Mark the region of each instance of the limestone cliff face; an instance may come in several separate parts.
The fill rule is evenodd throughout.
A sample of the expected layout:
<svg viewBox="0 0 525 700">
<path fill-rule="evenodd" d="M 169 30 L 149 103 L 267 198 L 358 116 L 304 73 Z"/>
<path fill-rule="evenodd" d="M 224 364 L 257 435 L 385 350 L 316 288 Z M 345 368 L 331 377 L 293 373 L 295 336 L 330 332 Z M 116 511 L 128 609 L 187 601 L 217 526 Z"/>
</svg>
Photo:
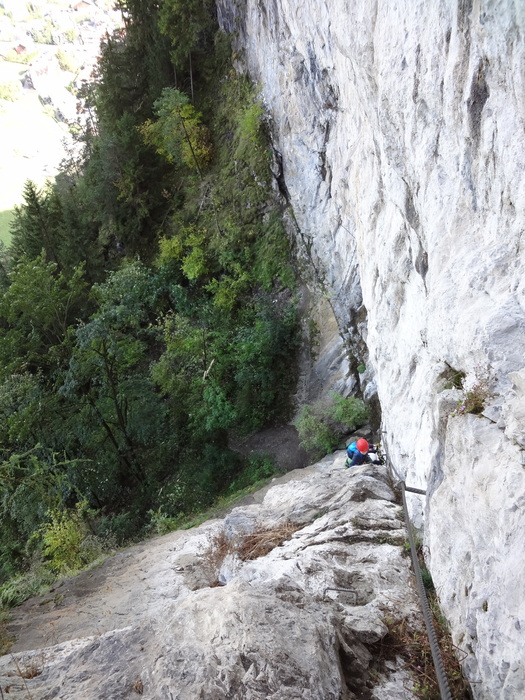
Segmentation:
<svg viewBox="0 0 525 700">
<path fill-rule="evenodd" d="M 329 296 L 343 341 L 362 336 L 367 348 L 367 377 L 373 378 L 381 404 L 385 442 L 394 467 L 410 485 L 428 490 L 426 498 L 411 496 L 411 507 L 416 524 L 423 524 L 433 577 L 458 647 L 467 655 L 463 666 L 478 699 L 525 698 L 523 655 L 525 644 L 525 355 L 525 110 L 525 5 L 519 1 L 475 0 L 374 0 L 218 0 L 219 21 L 234 37 L 245 67 L 260 85 L 271 122 L 276 150 L 282 158 L 281 188 L 289 197 L 299 228 L 298 233 Z M 464 372 L 467 386 L 477 380 L 492 393 L 483 415 L 449 415 L 464 394 L 457 389 Z M 348 373 L 345 386 L 349 391 L 356 379 Z"/>
</svg>

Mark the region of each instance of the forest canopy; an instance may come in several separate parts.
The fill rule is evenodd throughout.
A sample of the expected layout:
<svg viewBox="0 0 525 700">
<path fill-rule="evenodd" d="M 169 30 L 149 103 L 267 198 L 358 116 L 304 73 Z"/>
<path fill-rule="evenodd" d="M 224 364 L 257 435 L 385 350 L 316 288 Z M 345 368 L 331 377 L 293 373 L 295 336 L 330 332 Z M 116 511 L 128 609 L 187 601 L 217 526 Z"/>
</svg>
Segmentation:
<svg viewBox="0 0 525 700">
<path fill-rule="evenodd" d="M 142 535 L 163 520 L 173 520 L 207 506 L 219 495 L 272 473 L 266 461 L 246 460 L 229 448 L 231 441 L 288 416 L 299 337 L 294 295 L 295 278 L 289 241 L 282 222 L 282 206 L 272 186 L 272 155 L 264 114 L 252 83 L 232 70 L 228 40 L 217 29 L 213 3 L 202 0 L 122 0 L 126 26 L 103 40 L 96 79 L 78 95 L 83 112 L 74 129 L 78 145 L 54 184 L 41 192 L 29 181 L 12 227 L 12 244 L 3 252 L 0 270 L 0 508 L 0 584 L 43 559 L 56 571 L 68 571 L 90 560 L 106 541 L 121 543 Z"/>
</svg>

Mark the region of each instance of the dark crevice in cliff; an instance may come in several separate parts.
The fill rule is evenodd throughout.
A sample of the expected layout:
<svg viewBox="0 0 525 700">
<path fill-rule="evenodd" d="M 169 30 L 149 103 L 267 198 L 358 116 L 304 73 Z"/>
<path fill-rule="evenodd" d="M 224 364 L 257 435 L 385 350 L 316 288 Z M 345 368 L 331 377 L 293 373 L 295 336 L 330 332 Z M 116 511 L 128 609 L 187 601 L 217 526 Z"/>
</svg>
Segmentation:
<svg viewBox="0 0 525 700">
<path fill-rule="evenodd" d="M 485 79 L 485 62 L 480 59 L 477 72 L 472 81 L 470 91 L 469 97 L 467 101 L 470 129 L 474 146 L 478 148 L 481 132 L 481 116 L 486 102 L 490 94 L 488 86 Z"/>
<path fill-rule="evenodd" d="M 283 163 L 282 154 L 274 148 L 273 150 L 275 167 L 272 169 L 272 173 L 275 179 L 278 190 L 280 194 L 288 205 L 290 204 L 290 195 L 285 181 Z"/>
</svg>

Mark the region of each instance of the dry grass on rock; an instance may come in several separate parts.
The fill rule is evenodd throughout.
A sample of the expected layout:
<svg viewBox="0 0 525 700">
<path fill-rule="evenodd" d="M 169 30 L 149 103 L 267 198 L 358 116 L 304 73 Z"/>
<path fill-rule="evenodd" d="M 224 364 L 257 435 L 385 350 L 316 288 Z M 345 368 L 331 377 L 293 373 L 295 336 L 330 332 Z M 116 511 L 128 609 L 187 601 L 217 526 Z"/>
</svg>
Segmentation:
<svg viewBox="0 0 525 700">
<path fill-rule="evenodd" d="M 288 522 L 286 522 L 274 528 L 259 528 L 248 534 L 229 539 L 223 529 L 212 540 L 209 546 L 203 553 L 203 560 L 210 571 L 213 581 L 212 585 L 219 585 L 218 576 L 223 561 L 229 555 L 235 556 L 242 561 L 249 561 L 264 556 L 290 538 L 301 526 Z"/>
<path fill-rule="evenodd" d="M 300 526 L 287 522 L 273 529 L 262 529 L 242 537 L 239 541 L 234 543 L 235 553 L 242 561 L 252 560 L 264 556 L 290 538 L 300 527 Z"/>
<path fill-rule="evenodd" d="M 424 629 L 417 629 L 405 619 L 397 620 L 387 616 L 384 621 L 390 631 L 378 642 L 368 647 L 374 655 L 376 665 L 379 670 L 385 661 L 394 660 L 398 657 L 403 658 L 411 673 L 413 680 L 412 692 L 421 700 L 440 700 L 441 695 L 433 662 L 429 639 Z M 448 631 L 439 623 L 434 614 L 434 622 L 442 659 L 453 699 L 466 700 L 471 698 L 468 685 L 461 672 L 461 667 L 457 655 L 458 649 L 452 644 Z"/>
</svg>

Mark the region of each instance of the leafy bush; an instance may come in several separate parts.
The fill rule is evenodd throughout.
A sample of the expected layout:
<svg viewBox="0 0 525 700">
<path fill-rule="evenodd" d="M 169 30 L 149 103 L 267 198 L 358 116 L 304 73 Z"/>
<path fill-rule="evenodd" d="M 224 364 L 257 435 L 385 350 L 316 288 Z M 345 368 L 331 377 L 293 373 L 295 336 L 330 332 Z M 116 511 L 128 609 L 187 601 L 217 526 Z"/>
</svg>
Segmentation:
<svg viewBox="0 0 525 700">
<path fill-rule="evenodd" d="M 14 580 L 8 581 L 0 587 L 0 607 L 4 609 L 7 608 L 15 607 L 23 602 L 26 598 L 17 584 L 20 583 L 26 584 L 25 576 Z"/>
<path fill-rule="evenodd" d="M 150 522 L 146 529 L 151 532 L 157 535 L 164 535 L 175 530 L 180 524 L 180 517 L 170 517 L 165 514 L 161 507 L 156 510 L 157 511 L 151 510 L 147 513 L 150 517 Z"/>
<path fill-rule="evenodd" d="M 51 568 L 59 572 L 78 569 L 82 567 L 81 548 L 83 538 L 87 534 L 81 520 L 75 512 L 71 512 L 55 510 L 51 512 L 51 522 L 41 527 L 42 540 L 44 545 L 43 551 L 45 556 L 49 557 Z"/>
<path fill-rule="evenodd" d="M 327 421 L 325 411 L 321 409 L 321 405 L 318 401 L 316 404 L 302 407 L 298 417 L 294 422 L 298 432 L 301 446 L 308 451 L 320 454 L 327 454 L 333 451 L 336 446 L 338 441 L 338 437 Z"/>
<path fill-rule="evenodd" d="M 352 432 L 356 428 L 366 422 L 368 417 L 368 413 L 364 402 L 359 399 L 353 397 L 345 398 L 340 394 L 332 393 L 331 397 L 333 401 L 333 407 L 330 412 L 330 417 L 334 420 L 342 424 L 346 427 L 348 432 Z"/>
<path fill-rule="evenodd" d="M 202 123 L 201 115 L 189 102 L 188 96 L 174 88 L 165 88 L 161 96 L 154 105 L 158 119 L 157 121 L 148 120 L 140 129 L 146 143 L 156 148 L 157 152 L 165 156 L 169 162 L 178 163 L 182 162 L 190 168 L 195 168 L 200 172 L 209 165 L 212 157 L 212 148 L 209 130 Z"/>
<path fill-rule="evenodd" d="M 332 452 L 337 446 L 343 436 L 348 433 L 353 431 L 367 420 L 368 414 L 365 404 L 362 400 L 352 397 L 347 398 L 332 392 L 327 399 L 320 400 L 310 405 L 303 406 L 298 416 L 294 422 L 298 432 L 301 446 L 308 451 L 320 456 Z"/>
<path fill-rule="evenodd" d="M 40 534 L 43 544 L 43 554 L 49 558 L 49 564 L 54 572 L 68 572 L 77 570 L 98 558 L 108 548 L 107 543 L 91 534 L 85 520 L 85 516 L 94 512 L 88 511 L 86 502 L 82 501 L 76 504 L 76 510 L 63 510 L 55 509 L 50 512 L 51 521 L 40 528 Z"/>
</svg>

